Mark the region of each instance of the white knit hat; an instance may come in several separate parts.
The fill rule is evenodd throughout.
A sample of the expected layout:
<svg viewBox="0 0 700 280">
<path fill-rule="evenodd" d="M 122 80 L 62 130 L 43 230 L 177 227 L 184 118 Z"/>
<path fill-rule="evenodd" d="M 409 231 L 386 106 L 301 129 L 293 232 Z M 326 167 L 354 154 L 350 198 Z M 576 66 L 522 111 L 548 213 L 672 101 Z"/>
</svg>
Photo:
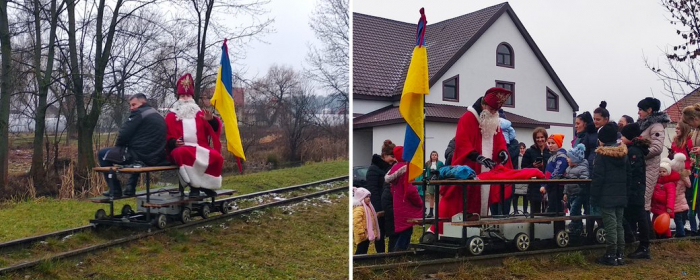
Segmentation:
<svg viewBox="0 0 700 280">
<path fill-rule="evenodd" d="M 685 169 L 685 165 L 686 157 L 683 153 L 676 153 L 673 159 L 670 164 L 672 168 L 672 170 L 679 172 L 680 172 Z"/>
<path fill-rule="evenodd" d="M 662 159 L 662 160 L 660 164 L 660 167 L 666 170 L 668 174 L 670 174 L 672 170 L 671 167 L 670 160 L 666 158 Z"/>
<path fill-rule="evenodd" d="M 361 188 L 353 187 L 353 205 L 356 206 L 360 206 L 362 205 L 362 201 L 367 197 L 371 195 L 370 191 L 364 188 Z"/>
</svg>

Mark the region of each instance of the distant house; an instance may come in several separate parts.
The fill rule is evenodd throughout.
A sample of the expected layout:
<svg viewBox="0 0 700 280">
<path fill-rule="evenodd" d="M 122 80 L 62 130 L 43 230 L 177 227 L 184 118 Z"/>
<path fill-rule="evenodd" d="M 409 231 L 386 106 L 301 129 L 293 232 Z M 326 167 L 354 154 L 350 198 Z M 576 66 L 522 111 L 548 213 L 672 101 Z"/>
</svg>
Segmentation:
<svg viewBox="0 0 700 280">
<path fill-rule="evenodd" d="M 671 122 L 666 128 L 666 136 L 664 144 L 667 148 L 671 146 L 672 141 L 676 134 L 675 129 L 677 125 L 682 119 L 682 112 L 685 107 L 694 105 L 700 102 L 700 88 L 694 90 L 690 93 L 686 95 L 662 111 L 665 112 L 670 116 Z M 667 155 L 667 151 L 665 148 L 661 156 L 665 157 Z"/>
<path fill-rule="evenodd" d="M 458 120 L 475 101 L 489 88 L 498 86 L 510 89 L 514 93 L 503 108 L 516 130 L 518 140 L 529 145 L 533 143 L 531 135 L 533 128 L 540 126 L 547 128 L 550 133 L 566 134 L 565 143 L 569 143 L 573 136 L 573 124 L 578 105 L 550 65 L 508 3 L 503 3 L 454 18 L 427 25 L 425 33 L 425 40 L 428 53 L 430 94 L 426 98 L 426 154 L 434 150 L 439 152 L 441 159 L 449 141 L 454 137 Z M 396 21 L 364 14 L 353 13 L 353 137 L 354 145 L 353 160 L 356 165 L 369 165 L 372 153 L 379 153 L 384 139 L 390 139 L 399 146 L 403 144 L 405 123 L 397 110 L 407 70 L 415 43 L 416 24 Z"/>
<path fill-rule="evenodd" d="M 683 97 L 676 102 L 665 109 L 663 111 L 667 113 L 671 119 L 671 123 L 677 123 L 681 121 L 682 115 L 682 111 L 685 107 L 694 105 L 695 104 L 700 103 L 700 88 L 698 88 Z"/>
</svg>

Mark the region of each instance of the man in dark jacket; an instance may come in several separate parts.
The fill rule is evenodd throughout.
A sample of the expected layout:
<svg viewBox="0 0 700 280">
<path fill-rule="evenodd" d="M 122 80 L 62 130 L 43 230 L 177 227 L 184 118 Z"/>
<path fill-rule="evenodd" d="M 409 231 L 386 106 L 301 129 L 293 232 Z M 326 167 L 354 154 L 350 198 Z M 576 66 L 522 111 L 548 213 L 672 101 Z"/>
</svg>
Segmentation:
<svg viewBox="0 0 700 280">
<path fill-rule="evenodd" d="M 448 146 L 445 151 L 445 159 L 446 159 L 444 163 L 445 166 L 450 166 L 452 162 L 452 157 L 455 147 L 455 138 L 452 138 L 450 142 L 449 141 Z"/>
<path fill-rule="evenodd" d="M 393 156 L 389 155 L 381 155 L 374 154 L 372 158 L 372 164 L 369 168 L 366 174 L 366 188 L 370 191 L 371 195 L 370 198 L 372 206 L 374 207 L 376 212 L 381 212 L 386 210 L 382 207 L 382 202 L 381 202 L 384 183 L 384 177 L 392 165 L 389 162 L 393 161 Z M 375 247 L 377 253 L 385 253 L 385 243 L 384 239 L 386 235 L 385 224 L 385 216 L 377 218 L 380 231 L 380 239 L 374 241 Z"/>
<path fill-rule="evenodd" d="M 628 147 L 628 155 L 627 192 L 628 204 L 624 212 L 625 221 L 624 225 L 625 235 L 627 240 L 633 240 L 636 229 L 639 229 L 639 246 L 635 252 L 629 255 L 630 258 L 650 258 L 649 243 L 649 238 L 650 226 L 648 223 L 648 215 L 644 208 L 644 199 L 646 187 L 646 165 L 645 158 L 649 151 L 651 141 L 640 137 L 641 133 L 641 129 L 637 123 L 632 123 L 625 126 L 621 131 L 622 137 L 622 143 Z"/>
<path fill-rule="evenodd" d="M 625 245 L 623 223 L 624 209 L 627 205 L 627 173 L 628 169 L 627 146 L 617 144 L 617 128 L 609 123 L 601 127 L 598 133 L 598 139 L 602 146 L 596 149 L 590 190 L 591 196 L 591 204 L 599 207 L 606 236 L 606 254 L 602 257 L 595 261 L 605 265 L 624 265 L 624 251 Z"/>
<path fill-rule="evenodd" d="M 135 94 L 129 100 L 130 109 L 131 113 L 126 123 L 121 127 L 114 147 L 100 150 L 98 154 L 98 159 L 101 166 L 109 166 L 116 164 L 158 165 L 165 161 L 166 156 L 165 151 L 166 125 L 163 117 L 153 108 L 147 104 L 146 96 L 142 94 Z M 105 179 L 110 189 L 103 195 L 118 197 L 122 196 L 121 184 L 117 178 L 111 178 L 111 174 L 105 173 Z M 140 174 L 132 174 L 128 182 L 124 195 L 129 196 L 134 195 Z"/>
</svg>

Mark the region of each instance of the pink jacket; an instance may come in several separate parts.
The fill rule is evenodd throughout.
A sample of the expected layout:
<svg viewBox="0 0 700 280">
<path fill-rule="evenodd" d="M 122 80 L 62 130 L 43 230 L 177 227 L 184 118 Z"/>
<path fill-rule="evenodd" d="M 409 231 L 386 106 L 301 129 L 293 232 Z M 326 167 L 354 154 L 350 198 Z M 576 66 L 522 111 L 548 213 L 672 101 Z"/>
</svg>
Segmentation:
<svg viewBox="0 0 700 280">
<path fill-rule="evenodd" d="M 423 206 L 423 202 L 415 186 L 411 185 L 408 181 L 408 177 L 406 173 L 407 166 L 407 162 L 399 162 L 392 167 L 385 177 L 385 182 L 390 183 L 393 201 L 394 215 L 394 232 L 398 233 L 406 230 L 413 226 L 408 220 L 422 217 Z"/>
<path fill-rule="evenodd" d="M 670 217 L 673 218 L 675 213 L 676 183 L 680 178 L 679 173 L 673 171 L 670 175 L 658 178 L 657 184 L 655 186 L 652 198 L 651 205 L 651 212 L 656 215 L 660 215 L 664 213 L 667 213 L 667 209 L 671 209 Z"/>
<path fill-rule="evenodd" d="M 675 213 L 687 211 L 689 210 L 689 206 L 686 199 L 685 193 L 687 189 L 691 188 L 691 183 L 688 174 L 687 176 L 685 171 L 683 175 L 682 173 L 680 179 L 676 184 L 676 196 L 674 209 Z"/>
</svg>

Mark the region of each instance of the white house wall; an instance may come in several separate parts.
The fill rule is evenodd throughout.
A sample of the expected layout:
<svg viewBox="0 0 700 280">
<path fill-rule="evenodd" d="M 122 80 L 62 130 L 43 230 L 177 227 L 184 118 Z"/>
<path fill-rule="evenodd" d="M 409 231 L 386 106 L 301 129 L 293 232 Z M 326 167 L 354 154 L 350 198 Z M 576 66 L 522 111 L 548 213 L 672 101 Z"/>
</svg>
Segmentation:
<svg viewBox="0 0 700 280">
<path fill-rule="evenodd" d="M 573 110 L 546 71 L 512 21 L 505 12 L 456 62 L 430 89 L 430 93 L 426 98 L 426 103 L 444 104 L 466 106 L 472 105 L 478 97 L 482 96 L 488 88 L 494 87 L 496 80 L 515 83 L 515 108 L 505 107 L 505 110 L 540 121 L 562 123 L 571 123 Z M 513 48 L 515 68 L 500 67 L 496 65 L 496 48 L 501 42 L 506 42 Z M 442 82 L 459 74 L 459 102 L 442 101 Z M 547 86 L 559 96 L 559 112 L 546 111 L 546 90 Z"/>
<path fill-rule="evenodd" d="M 373 152 L 373 132 L 371 127 L 367 129 L 355 130 L 353 132 L 353 166 L 369 166 L 371 163 L 371 159 L 372 155 L 376 153 L 379 154 L 381 151 Z M 381 143 L 378 149 L 379 151 L 381 148 Z"/>
<path fill-rule="evenodd" d="M 353 99 L 353 108 L 352 110 L 353 114 L 366 114 L 387 106 L 392 104 L 392 102 L 388 101 L 365 100 L 359 99 Z"/>
</svg>

